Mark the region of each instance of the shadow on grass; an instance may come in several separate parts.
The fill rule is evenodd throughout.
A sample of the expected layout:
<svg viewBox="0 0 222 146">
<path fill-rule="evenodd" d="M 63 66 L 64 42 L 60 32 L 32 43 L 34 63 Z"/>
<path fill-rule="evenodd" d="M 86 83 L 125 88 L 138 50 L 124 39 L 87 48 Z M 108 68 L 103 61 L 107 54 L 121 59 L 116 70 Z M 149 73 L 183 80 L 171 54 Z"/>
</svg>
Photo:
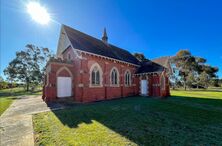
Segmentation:
<svg viewBox="0 0 222 146">
<path fill-rule="evenodd" d="M 200 145 L 215 145 L 222 144 L 221 132 L 222 128 L 221 122 L 222 120 L 222 112 L 215 109 L 206 109 L 200 108 L 207 105 L 216 106 L 222 106 L 222 100 L 201 98 L 195 97 L 174 96 L 164 100 L 150 98 L 138 97 L 124 98 L 116 100 L 96 102 L 88 104 L 68 104 L 72 108 L 57 111 L 53 111 L 57 118 L 65 125 L 71 128 L 77 128 L 82 123 L 91 124 L 96 121 L 128 139 L 133 142 L 139 145 L 191 145 L 195 144 Z M 201 105 L 198 107 L 193 105 L 197 103 Z M 185 101 L 187 105 L 183 105 Z M 214 125 L 213 129 L 210 125 Z"/>
</svg>

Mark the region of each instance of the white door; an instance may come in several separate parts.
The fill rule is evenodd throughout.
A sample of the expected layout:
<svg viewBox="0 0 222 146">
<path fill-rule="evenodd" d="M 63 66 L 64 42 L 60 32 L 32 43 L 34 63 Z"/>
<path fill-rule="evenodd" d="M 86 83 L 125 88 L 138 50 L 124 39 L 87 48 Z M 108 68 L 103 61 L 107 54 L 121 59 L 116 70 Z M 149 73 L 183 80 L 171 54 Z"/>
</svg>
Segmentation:
<svg viewBox="0 0 222 146">
<path fill-rule="evenodd" d="M 61 98 L 64 97 L 70 97 L 72 92 L 71 93 L 72 89 L 71 77 L 57 77 L 57 97 Z"/>
<path fill-rule="evenodd" d="M 141 83 L 140 82 L 141 87 L 141 95 L 148 95 L 148 81 L 146 80 L 142 80 L 140 81 Z"/>
</svg>

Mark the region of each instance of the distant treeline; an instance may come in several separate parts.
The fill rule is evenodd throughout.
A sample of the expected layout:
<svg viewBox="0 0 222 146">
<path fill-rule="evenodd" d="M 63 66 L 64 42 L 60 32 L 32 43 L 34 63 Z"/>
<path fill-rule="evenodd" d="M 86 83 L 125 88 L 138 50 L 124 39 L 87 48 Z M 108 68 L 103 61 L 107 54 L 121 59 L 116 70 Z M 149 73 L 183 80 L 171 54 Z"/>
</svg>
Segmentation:
<svg viewBox="0 0 222 146">
<path fill-rule="evenodd" d="M 19 87 L 23 87 L 24 85 L 25 84 L 17 83 L 10 83 L 6 81 L 1 81 L 0 84 L 0 90 L 5 89 L 14 88 Z"/>
</svg>

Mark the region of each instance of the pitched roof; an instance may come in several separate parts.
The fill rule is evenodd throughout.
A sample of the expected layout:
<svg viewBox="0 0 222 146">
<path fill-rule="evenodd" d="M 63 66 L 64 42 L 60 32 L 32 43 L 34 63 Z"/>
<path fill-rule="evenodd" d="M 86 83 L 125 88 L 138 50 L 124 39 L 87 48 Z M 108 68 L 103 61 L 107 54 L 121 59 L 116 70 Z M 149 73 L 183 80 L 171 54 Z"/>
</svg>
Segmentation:
<svg viewBox="0 0 222 146">
<path fill-rule="evenodd" d="M 143 73 L 154 72 L 160 72 L 164 71 L 165 67 L 163 67 L 163 66 L 149 60 L 145 61 L 144 60 L 141 64 L 141 65 L 138 69 L 136 73 L 137 74 Z"/>
<path fill-rule="evenodd" d="M 168 68 L 169 62 L 170 57 L 169 56 L 165 56 L 163 57 L 157 58 L 152 60 L 152 61 L 165 67 Z"/>
<path fill-rule="evenodd" d="M 65 25 L 63 25 L 63 26 L 68 37 L 72 45 L 75 49 L 77 49 L 91 53 L 104 56 L 122 61 L 130 63 L 137 65 L 141 64 L 140 63 L 131 53 L 123 49 L 117 47 L 111 44 L 105 43 L 101 40 L 95 38 Z"/>
<path fill-rule="evenodd" d="M 165 67 L 166 68 L 171 72 L 172 72 L 171 65 L 170 66 L 170 61 L 171 57 L 169 56 L 165 56 L 163 57 L 158 58 L 151 60 L 154 62 Z"/>
</svg>

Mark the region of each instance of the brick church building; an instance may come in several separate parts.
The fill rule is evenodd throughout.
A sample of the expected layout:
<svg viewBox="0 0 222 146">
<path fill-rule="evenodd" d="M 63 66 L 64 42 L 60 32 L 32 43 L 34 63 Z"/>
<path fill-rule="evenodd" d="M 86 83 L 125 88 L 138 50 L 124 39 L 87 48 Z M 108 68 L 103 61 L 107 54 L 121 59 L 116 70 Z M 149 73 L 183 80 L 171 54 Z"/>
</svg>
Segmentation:
<svg viewBox="0 0 222 146">
<path fill-rule="evenodd" d="M 170 95 L 167 68 L 157 63 L 148 60 L 142 62 L 138 60 L 128 51 L 115 46 L 109 43 L 105 29 L 101 40 L 98 39 L 83 33 L 68 26 L 62 24 L 58 45 L 56 58 L 51 58 L 47 64 L 46 68 L 46 72 L 43 90 L 43 100 L 48 101 L 53 101 L 61 98 L 72 97 L 75 102 L 89 102 L 119 98 L 130 96 L 140 95 L 144 96 L 165 97 Z"/>
</svg>

